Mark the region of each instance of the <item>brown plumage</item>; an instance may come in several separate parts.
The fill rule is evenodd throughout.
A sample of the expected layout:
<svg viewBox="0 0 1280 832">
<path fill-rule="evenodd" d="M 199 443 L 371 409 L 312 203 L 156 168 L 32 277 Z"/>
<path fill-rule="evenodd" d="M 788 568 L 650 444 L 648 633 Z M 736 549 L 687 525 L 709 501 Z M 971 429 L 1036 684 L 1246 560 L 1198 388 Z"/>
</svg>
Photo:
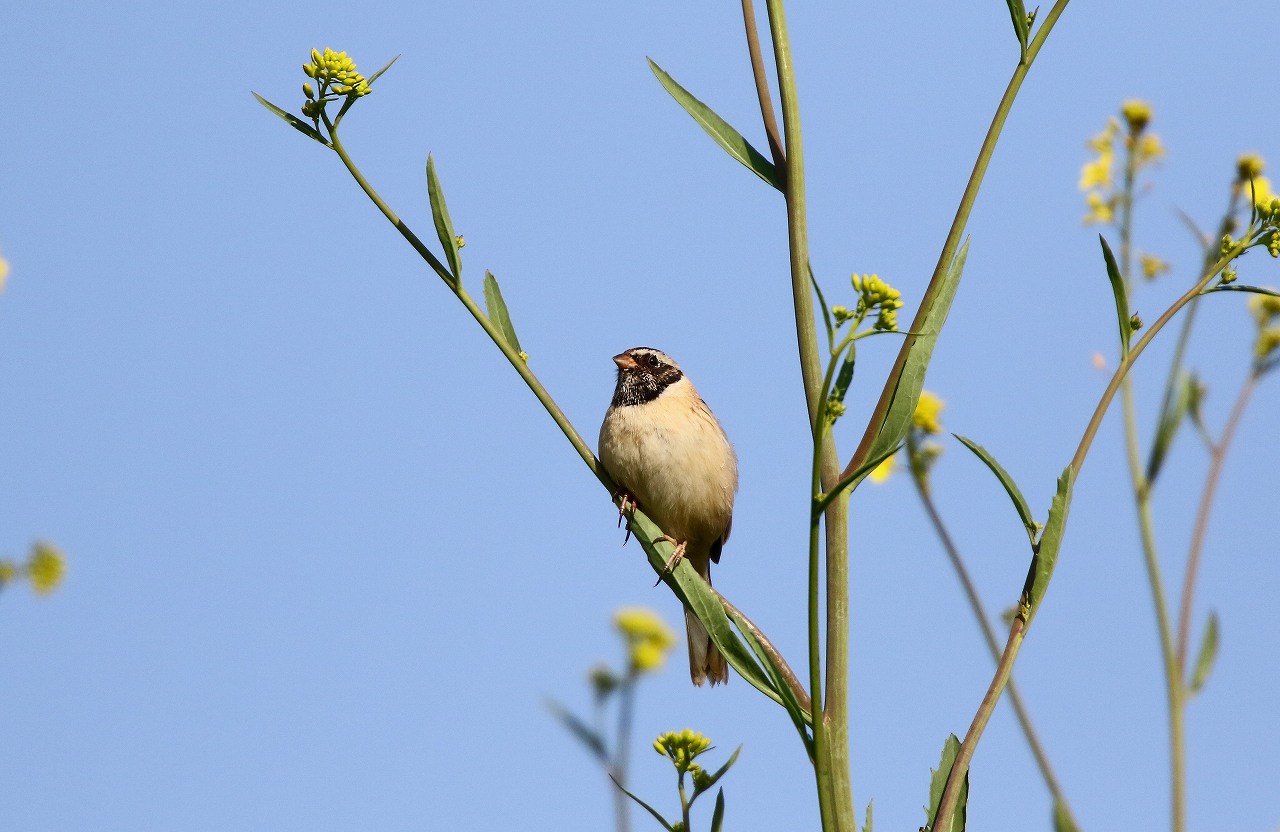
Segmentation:
<svg viewBox="0 0 1280 832">
<path fill-rule="evenodd" d="M 734 498 L 738 482 L 736 455 L 718 421 L 676 363 L 657 349 L 637 346 L 613 358 L 619 369 L 614 396 L 601 427 L 598 456 L 615 483 L 669 536 L 709 585 L 711 562 L 719 562 L 723 544 L 729 538 Z M 695 686 L 708 679 L 712 685 L 728 682 L 728 667 L 698 619 L 685 608 L 691 676 Z"/>
</svg>

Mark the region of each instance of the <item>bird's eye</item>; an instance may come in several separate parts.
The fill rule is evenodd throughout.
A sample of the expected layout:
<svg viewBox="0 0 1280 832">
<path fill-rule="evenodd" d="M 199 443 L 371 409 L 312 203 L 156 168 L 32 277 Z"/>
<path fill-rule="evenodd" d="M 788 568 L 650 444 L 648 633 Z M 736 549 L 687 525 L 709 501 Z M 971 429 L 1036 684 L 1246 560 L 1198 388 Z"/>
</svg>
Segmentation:
<svg viewBox="0 0 1280 832">
<path fill-rule="evenodd" d="M 660 360 L 655 354 L 648 354 L 646 357 L 646 362 L 650 368 L 655 369 L 659 368 L 662 365 Z"/>
</svg>

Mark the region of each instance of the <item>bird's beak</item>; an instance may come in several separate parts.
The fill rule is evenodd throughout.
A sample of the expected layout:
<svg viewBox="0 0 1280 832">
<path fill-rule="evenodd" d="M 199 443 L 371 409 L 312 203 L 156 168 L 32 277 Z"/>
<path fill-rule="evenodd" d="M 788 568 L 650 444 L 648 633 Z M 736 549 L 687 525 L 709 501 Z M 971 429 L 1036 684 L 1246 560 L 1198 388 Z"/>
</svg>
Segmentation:
<svg viewBox="0 0 1280 832">
<path fill-rule="evenodd" d="M 638 367 L 637 363 L 630 353 L 625 352 L 613 357 L 613 360 L 620 370 L 634 369 Z"/>
</svg>

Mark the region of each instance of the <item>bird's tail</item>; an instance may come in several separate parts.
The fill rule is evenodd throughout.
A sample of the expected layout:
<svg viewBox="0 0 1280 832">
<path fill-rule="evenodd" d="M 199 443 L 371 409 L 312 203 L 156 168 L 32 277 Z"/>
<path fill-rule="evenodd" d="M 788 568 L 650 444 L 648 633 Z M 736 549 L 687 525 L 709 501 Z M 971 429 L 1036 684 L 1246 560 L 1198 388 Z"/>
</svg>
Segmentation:
<svg viewBox="0 0 1280 832">
<path fill-rule="evenodd" d="M 703 625 L 690 609 L 686 606 L 685 614 L 691 678 L 695 685 L 700 686 L 709 679 L 711 685 L 728 682 L 729 677 L 727 664 L 723 656 L 714 644 Z"/>
</svg>

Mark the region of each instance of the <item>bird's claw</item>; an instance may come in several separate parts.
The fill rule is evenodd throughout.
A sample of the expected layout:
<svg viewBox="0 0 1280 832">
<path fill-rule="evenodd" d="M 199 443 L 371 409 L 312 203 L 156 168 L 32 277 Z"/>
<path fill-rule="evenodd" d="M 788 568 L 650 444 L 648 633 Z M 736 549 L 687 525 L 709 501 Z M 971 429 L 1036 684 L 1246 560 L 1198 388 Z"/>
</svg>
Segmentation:
<svg viewBox="0 0 1280 832">
<path fill-rule="evenodd" d="M 623 545 L 625 546 L 632 534 L 632 532 L 629 515 L 634 512 L 638 505 L 634 497 L 626 491 L 622 491 L 616 496 L 620 498 L 619 507 L 619 514 L 618 525 L 621 526 L 624 518 L 628 520 Z"/>
<path fill-rule="evenodd" d="M 665 541 L 673 544 L 675 548 L 672 554 L 665 564 L 654 586 L 661 582 L 662 578 L 671 573 L 673 570 L 685 556 L 687 545 L 687 541 L 677 541 L 676 539 L 664 534 L 660 537 L 656 538 L 654 542 Z"/>
</svg>

